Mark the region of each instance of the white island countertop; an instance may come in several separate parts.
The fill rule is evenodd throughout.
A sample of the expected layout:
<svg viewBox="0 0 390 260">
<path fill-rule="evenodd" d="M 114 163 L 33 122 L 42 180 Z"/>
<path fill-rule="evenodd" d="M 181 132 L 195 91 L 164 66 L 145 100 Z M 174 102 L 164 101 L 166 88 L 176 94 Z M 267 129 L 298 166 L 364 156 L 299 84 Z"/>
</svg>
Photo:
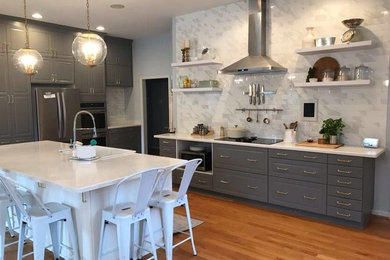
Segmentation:
<svg viewBox="0 0 390 260">
<path fill-rule="evenodd" d="M 279 149 L 299 151 L 331 154 L 352 156 L 356 156 L 370 158 L 377 158 L 384 153 L 385 149 L 383 148 L 365 148 L 361 146 L 343 146 L 336 149 L 326 148 L 320 148 L 297 146 L 291 143 L 282 142 L 270 145 L 264 144 L 249 143 L 241 142 L 228 141 L 216 140 L 221 137 L 215 136 L 200 136 L 188 134 L 180 133 L 169 133 L 156 135 L 155 134 L 154 138 L 169 139 L 187 141 L 198 142 L 202 142 L 234 145 L 252 147 L 259 147 L 273 149 Z"/>
<path fill-rule="evenodd" d="M 42 183 L 53 184 L 70 191 L 79 193 L 86 192 L 112 185 L 128 175 L 152 168 L 169 167 L 184 162 L 184 160 L 140 154 L 135 153 L 134 151 L 104 147 L 97 146 L 97 155 L 100 159 L 93 161 L 80 161 L 70 160 L 71 154 L 69 148 L 69 144 L 49 141 L 34 142 L 0 146 L 0 169 L 9 172 L 9 174 L 22 175 Z"/>
</svg>

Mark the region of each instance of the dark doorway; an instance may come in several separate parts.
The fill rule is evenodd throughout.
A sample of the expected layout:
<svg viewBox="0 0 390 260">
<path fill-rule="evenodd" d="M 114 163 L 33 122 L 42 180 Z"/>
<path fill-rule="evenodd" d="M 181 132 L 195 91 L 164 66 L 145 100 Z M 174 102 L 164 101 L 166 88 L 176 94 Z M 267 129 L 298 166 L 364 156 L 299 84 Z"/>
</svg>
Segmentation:
<svg viewBox="0 0 390 260">
<path fill-rule="evenodd" d="M 161 79 L 152 79 L 146 80 L 146 104 L 147 114 L 146 112 L 147 120 L 146 118 L 147 126 L 147 148 L 148 154 L 159 155 L 159 140 L 153 137 L 154 135 L 158 134 L 167 133 L 169 128 L 169 107 L 168 84 L 168 78 L 163 78 Z"/>
</svg>

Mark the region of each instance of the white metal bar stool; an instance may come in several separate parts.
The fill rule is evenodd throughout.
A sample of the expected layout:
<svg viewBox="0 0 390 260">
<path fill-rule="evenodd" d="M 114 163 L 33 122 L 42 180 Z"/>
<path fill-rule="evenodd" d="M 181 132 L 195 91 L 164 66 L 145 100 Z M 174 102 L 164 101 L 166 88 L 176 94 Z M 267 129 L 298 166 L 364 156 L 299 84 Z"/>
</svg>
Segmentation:
<svg viewBox="0 0 390 260">
<path fill-rule="evenodd" d="M 5 247 L 7 247 L 11 245 L 15 244 L 18 242 L 14 242 L 5 244 L 5 235 L 8 227 L 8 233 L 9 231 L 11 237 L 15 236 L 14 235 L 13 226 L 14 226 L 11 220 L 10 214 L 14 214 L 10 212 L 15 205 L 15 204 L 9 197 L 9 196 L 4 193 L 0 195 L 0 234 L 1 238 L 0 243 L 0 260 L 4 260 L 4 255 Z"/>
<path fill-rule="evenodd" d="M 0 175 L 0 180 L 4 186 L 7 192 L 15 203 L 18 210 L 21 214 L 21 224 L 18 243 L 18 252 L 17 259 L 19 260 L 29 255 L 34 254 L 34 260 L 44 260 L 46 236 L 50 229 L 54 258 L 57 259 L 60 257 L 60 247 L 62 246 L 59 235 L 58 229 L 58 225 L 62 220 L 66 224 L 69 235 L 72 248 L 71 249 L 73 254 L 72 257 L 75 260 L 79 260 L 77 237 L 70 208 L 62 204 L 53 202 L 43 204 L 37 196 L 27 188 L 23 187 L 25 189 L 31 193 L 35 203 L 33 203 L 26 210 L 23 205 L 21 196 L 17 191 L 17 186 L 21 187 L 23 186 L 17 184 L 12 180 L 4 176 Z M 34 241 L 33 242 L 33 252 L 23 255 L 23 251 L 24 243 L 26 238 L 25 235 L 27 226 L 31 228 Z"/>
<path fill-rule="evenodd" d="M 111 250 L 103 253 L 103 248 L 105 231 L 107 223 L 116 225 L 118 248 L 120 260 L 129 260 L 131 250 L 133 259 L 136 259 L 137 253 L 135 248 L 142 248 L 142 247 L 134 243 L 134 224 L 139 222 L 144 221 L 143 233 L 145 233 L 147 227 L 149 234 L 153 234 L 150 212 L 150 208 L 148 207 L 148 203 L 156 186 L 158 175 L 163 171 L 160 169 L 152 169 L 131 175 L 125 178 L 118 183 L 115 188 L 113 206 L 110 207 L 103 210 L 102 214 L 100 240 L 99 247 L 99 260 L 103 256 L 115 251 Z M 120 186 L 124 183 L 139 178 L 140 178 L 139 186 L 136 201 L 121 204 L 117 204 L 118 192 Z M 151 252 L 154 256 L 150 258 L 158 259 L 154 242 L 154 237 L 150 235 L 151 245 Z M 133 235 L 133 242 L 131 245 L 131 235 Z"/>
<path fill-rule="evenodd" d="M 172 259 L 173 249 L 186 241 L 191 240 L 193 252 L 194 255 L 197 255 L 193 236 L 190 213 L 188 200 L 187 197 L 187 191 L 194 173 L 197 168 L 202 161 L 201 159 L 196 159 L 189 161 L 171 168 L 166 169 L 161 178 L 159 184 L 149 203 L 150 206 L 160 208 L 162 212 L 162 217 L 164 241 L 164 247 L 166 254 L 166 259 L 168 260 Z M 186 215 L 189 229 L 189 233 L 181 232 L 189 236 L 173 246 L 173 231 L 174 208 L 185 205 Z M 171 171 L 183 166 L 185 167 L 182 180 L 178 192 L 167 190 L 163 190 L 167 178 Z"/>
</svg>

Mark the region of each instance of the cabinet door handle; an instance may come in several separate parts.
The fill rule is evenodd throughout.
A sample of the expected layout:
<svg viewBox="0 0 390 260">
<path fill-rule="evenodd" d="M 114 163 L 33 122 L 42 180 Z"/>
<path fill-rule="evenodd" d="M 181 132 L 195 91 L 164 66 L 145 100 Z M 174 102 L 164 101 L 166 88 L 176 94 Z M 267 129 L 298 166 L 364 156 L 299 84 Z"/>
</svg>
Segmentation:
<svg viewBox="0 0 390 260">
<path fill-rule="evenodd" d="M 308 171 L 305 170 L 303 171 L 305 174 L 316 175 L 316 171 Z"/>
<path fill-rule="evenodd" d="M 224 155 L 220 155 L 220 158 L 230 158 L 230 156 Z"/>
<path fill-rule="evenodd" d="M 11 103 L 12 104 L 16 103 L 15 102 L 15 100 L 14 95 L 11 95 L 12 98 Z"/>
<path fill-rule="evenodd" d="M 171 142 L 167 141 L 162 141 L 163 144 L 169 144 Z"/>
<path fill-rule="evenodd" d="M 345 181 L 337 180 L 337 183 L 345 185 L 349 185 L 353 183 L 350 181 Z"/>
<path fill-rule="evenodd" d="M 257 160 L 253 159 L 249 159 L 248 157 L 247 161 L 250 162 L 257 162 Z"/>
<path fill-rule="evenodd" d="M 350 196 L 352 193 L 351 192 L 345 193 L 347 192 L 336 191 L 337 194 L 346 196 Z"/>
<path fill-rule="evenodd" d="M 198 180 L 198 183 L 205 184 L 208 182 L 203 180 Z"/>
<path fill-rule="evenodd" d="M 7 95 L 8 97 L 8 104 L 11 104 L 11 95 Z"/>
<path fill-rule="evenodd" d="M 337 211 L 336 214 L 340 216 L 346 217 L 350 217 L 351 215 L 352 214 L 347 214 L 341 213 Z"/>
<path fill-rule="evenodd" d="M 220 180 L 220 183 L 223 184 L 229 184 L 229 182 L 228 181 Z"/>
<path fill-rule="evenodd" d="M 336 204 L 344 206 L 351 206 L 352 204 L 351 203 L 339 202 L 341 201 L 336 201 Z"/>
<path fill-rule="evenodd" d="M 303 198 L 309 200 L 315 200 L 318 198 L 304 195 Z"/>
<path fill-rule="evenodd" d="M 254 186 L 248 185 L 246 186 L 250 189 L 258 189 L 258 186 Z"/>
<path fill-rule="evenodd" d="M 282 156 L 288 156 L 288 154 L 286 153 L 279 153 L 278 151 L 277 155 Z"/>
<path fill-rule="evenodd" d="M 337 159 L 338 162 L 349 163 L 353 161 L 351 160 L 349 160 Z"/>
<path fill-rule="evenodd" d="M 282 195 L 288 195 L 288 192 L 284 192 L 277 190 L 276 193 Z"/>
<path fill-rule="evenodd" d="M 350 174 L 353 172 L 351 171 L 346 171 L 338 169 L 337 172 L 343 174 Z"/>
<path fill-rule="evenodd" d="M 317 159 L 317 156 L 310 156 L 304 155 L 303 157 L 307 159 Z"/>
<path fill-rule="evenodd" d="M 288 171 L 288 168 L 286 168 L 276 167 L 277 170 L 284 171 Z"/>
</svg>

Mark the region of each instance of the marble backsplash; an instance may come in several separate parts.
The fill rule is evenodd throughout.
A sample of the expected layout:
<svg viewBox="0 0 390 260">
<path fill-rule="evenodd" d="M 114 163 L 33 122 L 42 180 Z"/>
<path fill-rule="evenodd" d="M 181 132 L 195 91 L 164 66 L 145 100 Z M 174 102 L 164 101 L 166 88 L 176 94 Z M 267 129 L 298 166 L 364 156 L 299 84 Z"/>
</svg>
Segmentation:
<svg viewBox="0 0 390 260">
<path fill-rule="evenodd" d="M 298 139 L 303 140 L 309 137 L 316 137 L 324 119 L 342 117 L 346 124 L 343 142 L 352 145 L 360 145 L 364 137 L 377 137 L 384 144 L 386 137 L 386 121 L 389 72 L 390 28 L 390 15 L 382 11 L 390 8 L 388 1 L 382 0 L 361 1 L 355 0 L 338 1 L 334 0 L 323 2 L 312 0 L 303 1 L 271 0 L 269 4 L 267 28 L 267 55 L 288 69 L 288 73 L 261 74 L 244 76 L 221 75 L 216 72 L 222 67 L 216 65 L 187 68 L 176 68 L 173 73 L 177 83 L 179 75 L 186 75 L 196 80 L 215 79 L 220 81 L 223 93 L 188 94 L 180 93 L 175 94 L 177 131 L 188 134 L 197 123 L 203 123 L 217 130 L 220 126 L 231 127 L 237 124 L 248 129 L 251 135 L 266 137 L 283 137 L 284 130 L 283 123 L 299 122 Z M 248 20 L 248 5 L 246 1 L 236 3 L 186 15 L 175 18 L 173 29 L 176 35 L 176 62 L 181 60 L 180 48 L 184 39 L 196 39 L 199 47 L 204 46 L 217 48 L 217 57 L 225 66 L 247 56 Z M 368 87 L 295 88 L 292 82 L 301 82 L 305 80 L 307 71 L 319 58 L 325 56 L 335 57 L 342 66 L 353 67 L 364 64 L 374 70 L 373 85 Z M 306 32 L 305 27 L 314 26 L 316 37 L 327 36 L 336 36 L 338 44 L 340 36 L 346 29 L 340 21 L 353 17 L 361 17 L 365 19 L 363 24 L 365 35 L 374 41 L 376 47 L 366 50 L 303 56 L 296 54 L 295 50 L 301 47 L 302 40 Z M 249 105 L 248 97 L 242 94 L 250 83 L 264 84 L 266 90 L 276 90 L 277 94 L 266 96 L 266 104 L 257 106 Z M 318 103 L 318 122 L 302 122 L 301 113 L 302 101 L 315 99 Z M 256 112 L 252 112 L 250 116 L 254 119 L 250 124 L 245 120 L 249 113 L 236 112 L 236 108 L 281 108 L 283 112 L 259 112 L 260 123 L 256 123 Z M 272 122 L 268 125 L 262 123 L 263 117 L 268 117 Z"/>
</svg>

